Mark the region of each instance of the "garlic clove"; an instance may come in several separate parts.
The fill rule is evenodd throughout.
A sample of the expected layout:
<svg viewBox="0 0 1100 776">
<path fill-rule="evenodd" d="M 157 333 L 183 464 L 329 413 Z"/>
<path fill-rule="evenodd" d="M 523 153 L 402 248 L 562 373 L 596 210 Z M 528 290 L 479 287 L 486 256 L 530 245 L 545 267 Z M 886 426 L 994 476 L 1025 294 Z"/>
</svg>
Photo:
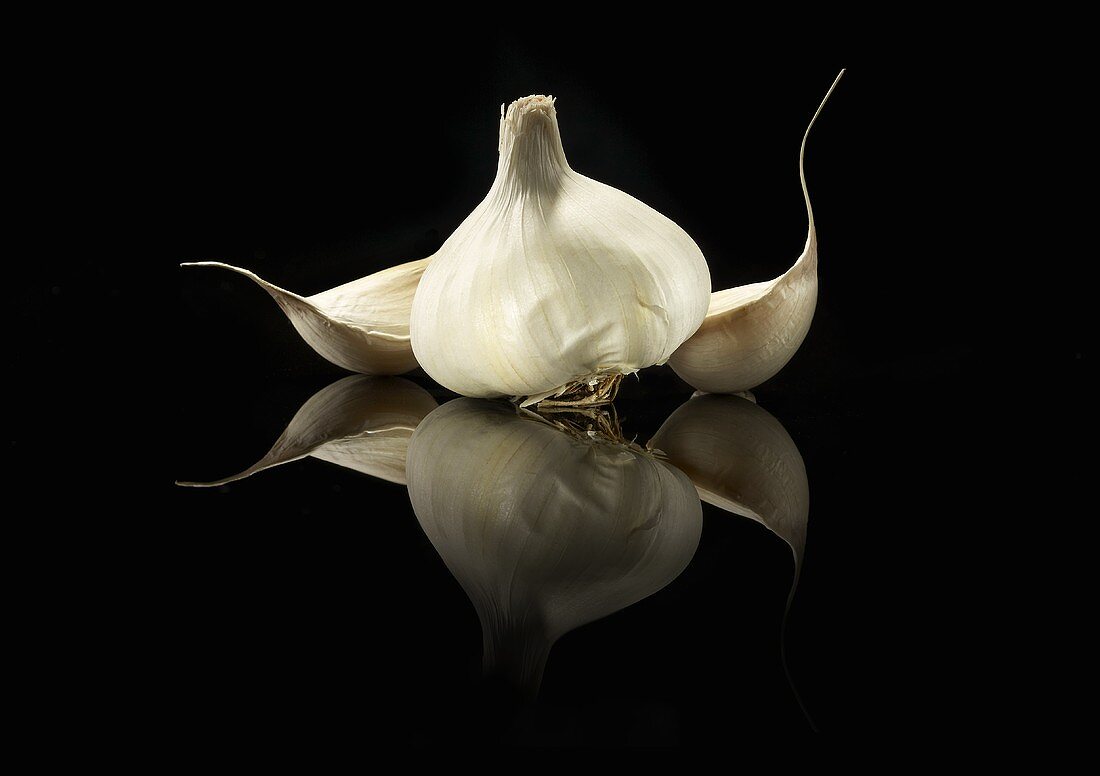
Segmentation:
<svg viewBox="0 0 1100 776">
<path fill-rule="evenodd" d="M 685 473 L 695 485 L 702 500 L 724 510 L 759 522 L 789 545 L 794 557 L 794 578 L 791 589 L 792 597 L 796 586 L 804 551 L 809 511 L 809 487 L 804 462 L 796 445 L 779 421 L 747 397 L 702 394 L 690 399 L 666 419 L 648 446 L 666 455 L 669 462 Z"/>
<path fill-rule="evenodd" d="M 438 406 L 435 400 L 420 386 L 401 378 L 352 375 L 325 387 L 304 403 L 271 449 L 262 459 L 238 474 L 211 482 L 177 482 L 183 487 L 212 487 L 234 482 L 270 468 L 309 456 L 361 472 L 390 482 L 404 484 L 408 442 L 419 422 Z"/>
<path fill-rule="evenodd" d="M 697 244 L 676 223 L 624 192 L 576 173 L 567 162 L 561 140 L 554 98 L 533 94 L 501 109 L 498 173 L 485 199 L 443 244 L 425 273 L 414 299 L 410 331 L 418 362 L 433 379 L 456 393 L 476 397 L 517 397 L 527 405 L 549 396 L 609 394 L 611 380 L 664 361 L 699 327 L 707 311 L 711 291 L 709 269 Z"/>
<path fill-rule="evenodd" d="M 688 565 L 699 542 L 702 522 L 701 504 L 692 482 L 672 465 L 634 446 L 618 444 L 597 434 L 568 433 L 549 421 L 504 403 L 459 398 L 440 407 L 424 420 L 409 443 L 407 476 L 410 500 L 423 530 L 473 603 L 483 628 L 485 672 L 503 676 L 529 695 L 536 694 L 550 648 L 565 632 L 629 606 L 667 586 Z"/>
<path fill-rule="evenodd" d="M 397 375 L 418 367 L 410 342 L 409 323 L 413 298 L 422 274 L 431 259 L 427 258 L 395 266 L 309 297 L 303 297 L 273 285 L 248 270 L 219 262 L 206 261 L 185 263 L 180 266 L 207 266 L 227 269 L 250 278 L 270 294 L 305 341 L 318 353 L 332 363 L 351 371 L 372 375 Z"/>
<path fill-rule="evenodd" d="M 712 393 L 734 393 L 756 387 L 779 372 L 791 359 L 808 333 L 816 305 L 818 289 L 818 254 L 817 237 L 804 172 L 805 145 L 811 128 L 843 74 L 842 70 L 829 89 L 806 129 L 800 150 L 799 173 L 808 216 L 808 236 L 802 254 L 789 270 L 774 280 L 722 290 L 711 295 L 708 311 L 699 329 L 672 354 L 669 364 L 678 375 L 695 388 Z"/>
</svg>

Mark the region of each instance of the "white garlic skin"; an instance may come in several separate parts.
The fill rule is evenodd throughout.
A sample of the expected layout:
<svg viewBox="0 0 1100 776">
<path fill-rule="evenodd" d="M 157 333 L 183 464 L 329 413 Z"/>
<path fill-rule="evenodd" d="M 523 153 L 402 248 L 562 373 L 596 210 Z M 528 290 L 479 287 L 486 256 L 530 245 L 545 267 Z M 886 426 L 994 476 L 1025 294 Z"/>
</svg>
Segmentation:
<svg viewBox="0 0 1100 776">
<path fill-rule="evenodd" d="M 804 252 L 792 268 L 774 281 L 730 288 L 712 294 L 710 311 L 697 332 L 677 349 L 668 363 L 682 379 L 696 389 L 710 393 L 734 393 L 755 388 L 781 371 L 796 353 L 808 334 L 816 307 L 818 292 L 818 262 L 816 238 L 811 226 L 811 232 Z"/>
<path fill-rule="evenodd" d="M 710 301 L 710 273 L 702 253 L 690 236 L 671 220 L 623 192 L 576 173 L 569 167 L 561 144 L 553 98 L 537 95 L 519 99 L 502 112 L 497 176 L 486 198 L 446 241 L 426 269 L 414 296 L 410 331 L 416 360 L 433 379 L 455 392 L 472 397 L 535 396 L 600 374 L 627 374 L 664 361 L 702 324 Z"/>
<path fill-rule="evenodd" d="M 813 125 L 843 74 L 841 70 L 805 129 L 799 155 L 799 176 L 808 217 L 808 234 L 803 252 L 789 270 L 774 280 L 722 290 L 712 294 L 708 313 L 701 326 L 669 359 L 669 364 L 678 375 L 694 388 L 708 393 L 738 393 L 754 388 L 777 374 L 792 358 L 807 336 L 817 304 L 818 288 L 818 249 L 816 229 L 804 169 L 806 143 Z"/>
<path fill-rule="evenodd" d="M 274 285 L 249 270 L 220 262 L 209 261 L 184 263 L 180 266 L 216 267 L 235 272 L 251 279 L 272 297 L 303 339 L 320 355 L 337 366 L 368 375 L 398 375 L 417 368 L 417 363 L 410 343 L 409 318 L 414 294 L 424 269 L 431 257 L 388 268 L 315 295 L 304 297 Z"/>
</svg>

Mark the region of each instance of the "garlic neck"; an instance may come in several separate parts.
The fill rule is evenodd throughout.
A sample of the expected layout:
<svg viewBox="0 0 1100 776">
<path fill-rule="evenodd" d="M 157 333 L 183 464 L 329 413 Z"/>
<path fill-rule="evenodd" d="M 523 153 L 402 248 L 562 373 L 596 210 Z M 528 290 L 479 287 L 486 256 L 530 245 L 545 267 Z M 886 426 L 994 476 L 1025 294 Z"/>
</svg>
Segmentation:
<svg viewBox="0 0 1100 776">
<path fill-rule="evenodd" d="M 569 169 L 561 142 L 553 97 L 534 95 L 517 100 L 501 110 L 498 169 L 492 192 L 509 198 L 529 193 L 550 194 L 558 188 L 561 178 Z"/>
<path fill-rule="evenodd" d="M 524 697 L 532 700 L 537 696 L 551 648 L 555 639 L 547 635 L 545 625 L 533 610 L 529 610 L 515 619 L 502 612 L 479 612 L 483 633 L 483 674 L 488 677 L 498 677 L 503 679 Z"/>
</svg>

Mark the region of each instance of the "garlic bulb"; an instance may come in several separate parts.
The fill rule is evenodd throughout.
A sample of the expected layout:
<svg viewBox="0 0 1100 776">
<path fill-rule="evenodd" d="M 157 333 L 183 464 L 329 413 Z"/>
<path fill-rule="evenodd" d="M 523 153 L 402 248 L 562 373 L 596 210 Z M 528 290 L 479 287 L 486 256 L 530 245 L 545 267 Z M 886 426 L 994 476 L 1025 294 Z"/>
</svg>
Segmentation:
<svg viewBox="0 0 1100 776">
<path fill-rule="evenodd" d="M 666 454 L 668 461 L 690 477 L 703 501 L 727 511 L 759 522 L 787 543 L 794 554 L 795 573 L 791 591 L 793 596 L 804 551 L 809 509 L 808 481 L 803 460 L 795 443 L 779 421 L 751 400 L 735 396 L 699 395 L 690 399 L 669 416 L 648 445 Z"/>
<path fill-rule="evenodd" d="M 803 138 L 799 158 L 799 173 L 808 216 L 808 234 L 803 253 L 787 272 L 772 281 L 751 284 L 715 292 L 710 299 L 708 312 L 699 329 L 671 355 L 669 364 L 679 376 L 695 388 L 712 393 L 732 393 L 753 388 L 776 374 L 787 364 L 807 335 L 816 306 L 818 285 L 817 270 L 818 260 L 817 237 L 804 172 L 804 153 L 809 131 L 843 74 L 843 69 L 834 81 L 808 125 Z"/>
<path fill-rule="evenodd" d="M 665 360 L 701 325 L 709 304 L 710 278 L 706 262 L 696 243 L 675 223 L 625 193 L 574 172 L 565 159 L 553 97 L 534 95 L 516 101 L 501 111 L 498 169 L 495 181 L 484 200 L 445 242 L 425 271 L 413 302 L 411 325 L 413 349 L 420 364 L 433 379 L 457 393 L 474 397 L 527 396 L 530 402 L 586 386 L 593 387 Z"/>
<path fill-rule="evenodd" d="M 409 319 L 414 293 L 430 258 L 395 266 L 309 297 L 303 297 L 269 283 L 250 271 L 223 263 L 210 261 L 185 263 L 180 266 L 206 266 L 219 267 L 239 273 L 253 280 L 271 295 L 306 342 L 319 354 L 336 365 L 355 372 L 372 375 L 395 375 L 410 371 L 418 366 L 410 344 Z"/>
<path fill-rule="evenodd" d="M 233 482 L 278 465 L 310 456 L 398 484 L 405 484 L 405 465 L 409 439 L 419 422 L 437 407 L 437 402 L 423 389 L 406 379 L 352 375 L 336 382 L 319 391 L 300 408 L 271 449 L 261 460 L 238 474 L 212 482 L 178 482 L 182 486 L 211 487 Z"/>
<path fill-rule="evenodd" d="M 422 528 L 475 606 L 483 628 L 485 672 L 502 675 L 529 694 L 536 693 L 550 648 L 564 633 L 626 607 L 658 591 L 676 578 L 692 559 L 701 534 L 701 503 L 689 479 L 681 472 L 639 448 L 568 433 L 507 404 L 459 398 L 438 408 L 420 424 L 409 445 L 407 474 L 410 500 Z"/>
</svg>

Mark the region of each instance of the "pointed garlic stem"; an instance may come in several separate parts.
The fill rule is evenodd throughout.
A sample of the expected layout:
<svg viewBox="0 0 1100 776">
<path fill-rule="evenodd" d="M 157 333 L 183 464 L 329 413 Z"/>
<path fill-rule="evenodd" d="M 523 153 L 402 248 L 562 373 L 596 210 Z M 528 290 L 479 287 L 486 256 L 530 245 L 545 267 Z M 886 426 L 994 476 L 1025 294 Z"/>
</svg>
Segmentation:
<svg viewBox="0 0 1100 776">
<path fill-rule="evenodd" d="M 506 107 L 501 106 L 498 171 L 494 188 L 507 195 L 513 195 L 523 192 L 535 192 L 546 191 L 555 186 L 561 175 L 569 169 L 562 144 L 554 104 L 555 100 L 552 96 L 532 95 L 515 101 Z"/>
<path fill-rule="evenodd" d="M 809 232 L 807 243 L 816 239 L 813 213 L 805 177 L 804 164 L 805 150 L 810 131 L 825 105 L 846 71 L 846 69 L 841 69 L 813 115 L 805 131 L 800 148 L 799 161 L 799 175 L 807 211 L 809 226 Z"/>
</svg>

